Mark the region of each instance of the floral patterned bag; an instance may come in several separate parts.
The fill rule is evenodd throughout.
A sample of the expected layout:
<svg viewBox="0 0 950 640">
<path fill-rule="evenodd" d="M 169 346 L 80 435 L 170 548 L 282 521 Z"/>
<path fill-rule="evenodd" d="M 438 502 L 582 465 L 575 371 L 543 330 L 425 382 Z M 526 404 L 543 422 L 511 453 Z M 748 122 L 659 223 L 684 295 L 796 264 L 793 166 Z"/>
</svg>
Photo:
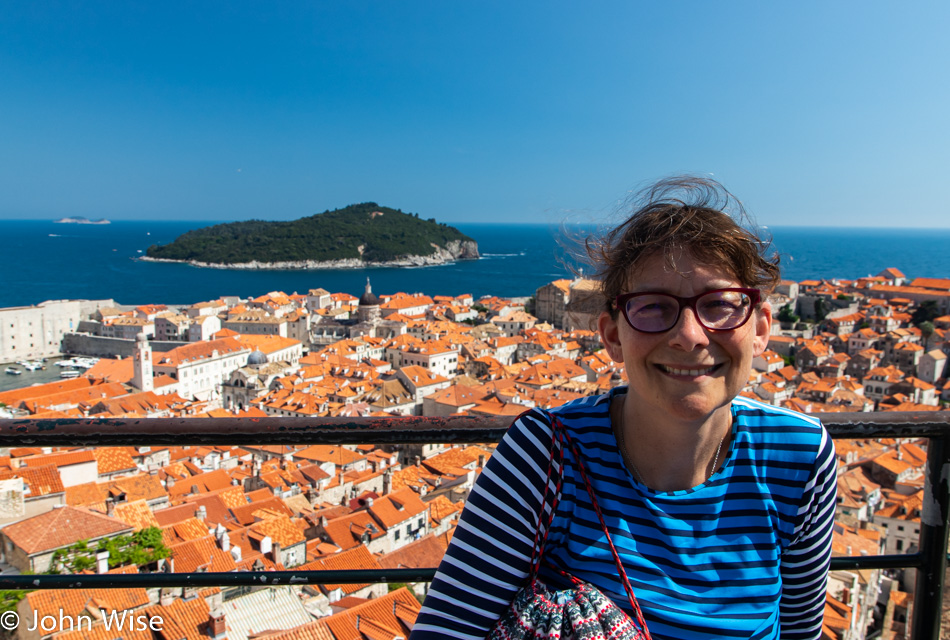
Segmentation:
<svg viewBox="0 0 950 640">
<path fill-rule="evenodd" d="M 609 534 L 577 449 L 559 420 L 552 418 L 551 462 L 535 540 L 529 583 L 517 593 L 510 607 L 490 631 L 487 640 L 651 640 L 633 591 Z M 551 510 L 546 515 L 544 509 L 547 499 L 552 471 L 556 461 L 558 470 L 563 468 L 565 441 L 571 447 L 592 503 L 597 513 L 636 618 L 636 622 L 593 585 L 565 573 L 574 585 L 571 589 L 553 589 L 539 579 L 538 575 L 544 544 L 554 516 L 561 491 L 561 472 L 558 476 Z"/>
</svg>

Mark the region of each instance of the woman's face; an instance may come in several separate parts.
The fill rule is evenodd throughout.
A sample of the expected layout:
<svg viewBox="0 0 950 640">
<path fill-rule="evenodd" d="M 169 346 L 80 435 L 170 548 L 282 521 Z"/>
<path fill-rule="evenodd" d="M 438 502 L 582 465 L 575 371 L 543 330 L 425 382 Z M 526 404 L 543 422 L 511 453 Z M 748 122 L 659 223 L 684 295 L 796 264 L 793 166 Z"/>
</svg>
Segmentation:
<svg viewBox="0 0 950 640">
<path fill-rule="evenodd" d="M 690 421 L 706 421 L 718 410 L 727 407 L 748 381 L 753 357 L 763 352 L 767 346 L 771 324 L 771 308 L 765 301 L 744 325 L 732 331 L 711 331 L 698 324 L 693 309 L 683 308 L 676 324 L 666 332 L 651 334 L 635 331 L 619 312 L 615 320 L 606 312 L 599 317 L 599 330 L 606 349 L 613 360 L 623 363 L 629 381 L 628 398 L 635 401 L 632 409 L 642 416 L 650 415 L 661 419 L 667 416 Z M 664 292 L 682 297 L 690 297 L 715 289 L 745 286 L 723 268 L 698 262 L 687 254 L 678 257 L 675 271 L 667 263 L 662 253 L 645 260 L 629 280 L 631 292 Z"/>
</svg>

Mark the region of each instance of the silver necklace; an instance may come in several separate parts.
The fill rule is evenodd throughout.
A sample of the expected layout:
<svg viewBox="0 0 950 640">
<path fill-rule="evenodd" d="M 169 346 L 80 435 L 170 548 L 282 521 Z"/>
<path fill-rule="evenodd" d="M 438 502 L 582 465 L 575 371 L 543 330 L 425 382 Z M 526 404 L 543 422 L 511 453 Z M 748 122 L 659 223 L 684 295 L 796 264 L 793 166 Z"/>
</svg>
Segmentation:
<svg viewBox="0 0 950 640">
<path fill-rule="evenodd" d="M 648 486 L 638 468 L 629 455 L 625 444 L 624 435 L 623 422 L 621 418 L 619 422 L 617 430 L 617 438 L 622 457 L 625 462 L 631 469 L 639 482 L 645 486 Z M 726 435 L 724 435 L 718 444 L 712 466 L 710 471 L 706 478 L 707 481 L 715 472 L 720 454 Z"/>
</svg>

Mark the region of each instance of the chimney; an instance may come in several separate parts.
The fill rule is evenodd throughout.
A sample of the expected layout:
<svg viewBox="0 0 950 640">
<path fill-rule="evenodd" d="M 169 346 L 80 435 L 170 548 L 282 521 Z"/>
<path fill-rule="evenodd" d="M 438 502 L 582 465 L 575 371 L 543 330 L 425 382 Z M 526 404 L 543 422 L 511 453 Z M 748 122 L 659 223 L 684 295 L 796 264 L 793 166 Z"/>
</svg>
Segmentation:
<svg viewBox="0 0 950 640">
<path fill-rule="evenodd" d="M 225 640 L 227 633 L 224 610 L 220 607 L 216 607 L 209 612 L 208 629 L 208 635 L 214 640 Z"/>
<path fill-rule="evenodd" d="M 204 521 L 206 517 L 206 507 L 200 504 L 195 513 L 195 517 L 200 521 Z"/>
<path fill-rule="evenodd" d="M 383 475 L 383 479 L 382 494 L 387 495 L 392 492 L 392 468 L 387 468 Z"/>
<path fill-rule="evenodd" d="M 281 562 L 281 545 L 277 542 L 272 542 L 272 558 L 275 563 Z"/>
<path fill-rule="evenodd" d="M 478 456 L 478 466 L 479 468 L 483 468 L 485 464 L 486 460 L 486 456 L 483 454 Z"/>
<path fill-rule="evenodd" d="M 369 510 L 370 509 L 372 508 L 374 503 L 373 498 L 367 498 L 366 501 L 366 506 Z"/>
<path fill-rule="evenodd" d="M 421 457 L 419 456 L 415 456 L 415 460 L 414 460 L 416 468 L 417 467 L 419 467 L 421 463 Z"/>
<path fill-rule="evenodd" d="M 271 552 L 273 547 L 271 538 L 269 536 L 265 536 L 260 542 L 260 551 L 263 556 Z"/>
<path fill-rule="evenodd" d="M 96 573 L 101 574 L 109 573 L 108 559 L 110 554 L 109 550 L 105 550 L 97 552 L 96 557 Z"/>
<path fill-rule="evenodd" d="M 110 517 L 114 517 L 114 510 L 115 506 L 114 503 L 114 499 L 110 496 L 105 499 L 106 515 Z"/>
<path fill-rule="evenodd" d="M 231 549 L 230 541 L 229 536 L 226 532 L 218 538 L 219 544 L 222 551 L 227 552 Z"/>
<path fill-rule="evenodd" d="M 242 554 L 241 547 L 237 546 L 230 547 L 230 553 L 235 563 L 240 562 L 242 558 Z"/>
</svg>

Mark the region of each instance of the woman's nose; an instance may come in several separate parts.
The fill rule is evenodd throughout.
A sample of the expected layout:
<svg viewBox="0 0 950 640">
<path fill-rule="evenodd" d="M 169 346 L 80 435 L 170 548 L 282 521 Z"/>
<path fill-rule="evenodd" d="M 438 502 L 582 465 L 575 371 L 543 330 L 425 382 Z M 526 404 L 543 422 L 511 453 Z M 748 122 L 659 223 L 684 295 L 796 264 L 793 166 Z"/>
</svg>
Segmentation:
<svg viewBox="0 0 950 640">
<path fill-rule="evenodd" d="M 682 310 L 676 324 L 671 328 L 670 343 L 689 351 L 697 347 L 706 345 L 709 341 L 707 331 L 699 322 L 695 312 L 691 307 L 685 307 Z"/>
</svg>

